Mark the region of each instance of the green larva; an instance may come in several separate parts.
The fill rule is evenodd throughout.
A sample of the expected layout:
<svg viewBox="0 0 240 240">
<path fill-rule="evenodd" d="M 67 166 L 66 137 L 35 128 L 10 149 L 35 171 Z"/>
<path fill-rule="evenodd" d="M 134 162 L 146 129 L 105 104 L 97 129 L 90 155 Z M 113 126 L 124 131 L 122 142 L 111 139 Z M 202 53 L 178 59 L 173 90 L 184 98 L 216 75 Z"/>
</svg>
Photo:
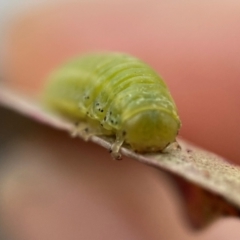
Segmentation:
<svg viewBox="0 0 240 240">
<path fill-rule="evenodd" d="M 156 72 L 143 62 L 136 58 L 126 54 L 118 53 L 96 53 L 82 56 L 69 62 L 54 72 L 50 77 L 44 95 L 44 101 L 48 107 L 64 116 L 80 123 L 76 132 L 85 139 L 93 135 L 114 135 L 116 139 L 111 148 L 112 155 L 116 158 L 120 157 L 119 150 L 124 142 L 130 145 L 132 149 L 138 152 L 156 152 L 164 150 L 170 143 L 175 142 L 181 123 L 177 113 L 176 106 L 164 81 L 160 78 Z"/>
</svg>

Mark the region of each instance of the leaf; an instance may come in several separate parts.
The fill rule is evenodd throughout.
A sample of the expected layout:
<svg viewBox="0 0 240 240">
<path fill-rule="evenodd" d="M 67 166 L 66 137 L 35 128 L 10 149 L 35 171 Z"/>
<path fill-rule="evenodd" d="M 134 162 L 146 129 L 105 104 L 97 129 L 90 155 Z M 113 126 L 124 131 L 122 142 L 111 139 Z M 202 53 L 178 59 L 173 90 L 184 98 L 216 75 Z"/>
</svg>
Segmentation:
<svg viewBox="0 0 240 240">
<path fill-rule="evenodd" d="M 126 156 L 130 157 L 145 164 L 158 168 L 172 174 L 184 197 L 186 204 L 186 208 L 192 223 L 195 227 L 201 227 L 206 225 L 220 216 L 224 216 L 228 215 L 235 216 L 239 216 L 240 206 L 240 168 L 228 162 L 222 158 L 214 154 L 197 147 L 183 139 L 177 139 L 181 146 L 181 150 L 177 149 L 171 148 L 165 153 L 149 154 L 138 154 L 125 147 L 121 148 L 121 153 Z M 58 129 L 71 132 L 74 126 L 73 123 L 47 112 L 39 105 L 31 99 L 27 99 L 11 91 L 3 86 L 0 86 L 0 105 L 16 111 L 44 124 L 46 124 Z M 111 138 L 92 136 L 91 141 L 105 148 L 109 149 L 111 145 L 112 139 Z"/>
</svg>

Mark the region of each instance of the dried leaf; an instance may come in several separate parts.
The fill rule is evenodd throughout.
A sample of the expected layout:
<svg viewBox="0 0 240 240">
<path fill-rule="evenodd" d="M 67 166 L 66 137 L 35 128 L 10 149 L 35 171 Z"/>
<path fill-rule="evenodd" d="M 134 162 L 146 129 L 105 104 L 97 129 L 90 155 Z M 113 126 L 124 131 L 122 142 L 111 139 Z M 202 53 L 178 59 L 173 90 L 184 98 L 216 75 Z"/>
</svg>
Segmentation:
<svg viewBox="0 0 240 240">
<path fill-rule="evenodd" d="M 185 198 L 188 211 L 194 225 L 198 227 L 203 226 L 220 216 L 227 215 L 239 215 L 240 205 L 240 174 L 240 168 L 228 162 L 222 158 L 214 154 L 199 148 L 182 139 L 178 139 L 182 149 L 181 150 L 172 148 L 165 153 L 149 154 L 138 154 L 125 147 L 120 150 L 122 154 L 137 160 L 141 162 L 166 171 L 173 174 Z M 70 131 L 73 129 L 73 123 L 47 112 L 40 106 L 32 101 L 31 99 L 27 100 L 22 96 L 15 94 L 6 88 L 0 85 L 0 105 L 9 108 L 32 118 L 40 122 L 61 130 Z M 112 139 L 93 136 L 91 141 L 105 148 L 109 149 L 111 145 Z"/>
</svg>

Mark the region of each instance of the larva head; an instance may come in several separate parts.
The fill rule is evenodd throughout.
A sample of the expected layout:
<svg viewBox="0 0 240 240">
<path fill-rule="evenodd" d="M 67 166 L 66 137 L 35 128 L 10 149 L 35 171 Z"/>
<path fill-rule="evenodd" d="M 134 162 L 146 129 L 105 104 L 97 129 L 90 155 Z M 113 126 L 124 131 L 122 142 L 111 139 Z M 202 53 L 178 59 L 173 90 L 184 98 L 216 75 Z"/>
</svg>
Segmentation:
<svg viewBox="0 0 240 240">
<path fill-rule="evenodd" d="M 169 112 L 157 110 L 145 110 L 147 111 L 140 112 L 127 119 L 126 120 L 123 127 L 125 135 L 125 141 L 130 144 L 133 149 L 138 152 L 154 152 L 163 150 L 169 144 L 175 141 L 180 125 L 180 120 L 172 116 Z"/>
</svg>

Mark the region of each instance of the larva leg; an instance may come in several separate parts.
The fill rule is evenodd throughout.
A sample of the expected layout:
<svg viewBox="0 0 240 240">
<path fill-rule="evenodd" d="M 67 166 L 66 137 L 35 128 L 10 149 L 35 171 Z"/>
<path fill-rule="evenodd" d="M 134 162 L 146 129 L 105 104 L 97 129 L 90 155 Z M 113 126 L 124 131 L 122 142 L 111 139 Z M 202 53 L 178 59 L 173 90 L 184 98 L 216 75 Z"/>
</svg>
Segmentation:
<svg viewBox="0 0 240 240">
<path fill-rule="evenodd" d="M 110 152 L 112 156 L 115 160 L 121 160 L 122 158 L 120 153 L 119 152 L 122 145 L 124 141 L 124 138 L 116 137 L 116 139 L 114 143 L 113 143 L 111 147 Z"/>
<path fill-rule="evenodd" d="M 90 138 L 90 137 L 94 135 L 93 130 L 92 132 L 88 125 L 89 124 L 82 122 L 77 122 L 75 126 L 71 133 L 71 136 L 74 137 L 80 136 L 84 141 L 88 141 Z"/>
<path fill-rule="evenodd" d="M 173 145 L 172 143 L 174 149 L 179 150 L 181 150 L 182 149 L 180 145 L 176 140 L 174 143 L 173 141 Z"/>
<path fill-rule="evenodd" d="M 162 151 L 165 152 L 165 151 L 168 152 L 168 150 L 181 150 L 181 147 L 177 141 L 171 143 Z"/>
</svg>

